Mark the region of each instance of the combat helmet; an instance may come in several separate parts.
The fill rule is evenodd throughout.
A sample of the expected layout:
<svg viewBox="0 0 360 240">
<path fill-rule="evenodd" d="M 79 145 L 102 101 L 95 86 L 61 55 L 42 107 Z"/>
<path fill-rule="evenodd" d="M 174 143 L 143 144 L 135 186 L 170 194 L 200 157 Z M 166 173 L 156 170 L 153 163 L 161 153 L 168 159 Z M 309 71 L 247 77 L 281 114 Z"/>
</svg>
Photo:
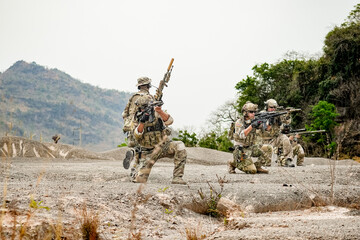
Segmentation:
<svg viewBox="0 0 360 240">
<path fill-rule="evenodd" d="M 249 101 L 247 101 L 243 106 L 241 110 L 241 112 L 244 116 L 248 111 L 252 111 L 256 112 L 258 109 L 258 105 L 256 104 L 254 104 Z"/>
<path fill-rule="evenodd" d="M 147 77 L 141 77 L 137 79 L 137 83 L 138 82 L 136 86 L 138 87 L 144 85 L 149 85 L 150 87 L 151 83 L 151 79 Z"/>
<path fill-rule="evenodd" d="M 265 109 L 266 111 L 269 107 L 273 107 L 278 108 L 278 104 L 276 100 L 272 99 L 268 99 L 265 103 L 264 101 L 265 105 Z"/>
</svg>

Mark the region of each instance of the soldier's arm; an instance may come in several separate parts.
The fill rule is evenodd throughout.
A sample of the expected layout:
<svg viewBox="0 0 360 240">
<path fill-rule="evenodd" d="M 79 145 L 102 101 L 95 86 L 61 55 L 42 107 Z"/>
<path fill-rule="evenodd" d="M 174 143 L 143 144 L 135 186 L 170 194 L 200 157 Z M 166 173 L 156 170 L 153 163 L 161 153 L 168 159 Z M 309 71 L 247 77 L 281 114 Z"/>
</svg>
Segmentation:
<svg viewBox="0 0 360 240">
<path fill-rule="evenodd" d="M 168 126 L 172 124 L 173 122 L 173 118 L 167 113 L 162 110 L 161 107 L 156 107 L 154 108 L 155 110 L 160 116 L 164 122 L 165 125 Z"/>
<path fill-rule="evenodd" d="M 250 127 L 251 129 L 249 130 L 246 129 L 249 129 L 249 127 L 245 129 L 245 127 L 241 120 L 237 120 L 239 121 L 236 121 L 235 125 L 234 140 L 237 141 L 245 139 L 248 134 L 251 130 L 252 129 L 251 124 Z M 246 130 L 249 132 L 245 132 Z"/>
</svg>

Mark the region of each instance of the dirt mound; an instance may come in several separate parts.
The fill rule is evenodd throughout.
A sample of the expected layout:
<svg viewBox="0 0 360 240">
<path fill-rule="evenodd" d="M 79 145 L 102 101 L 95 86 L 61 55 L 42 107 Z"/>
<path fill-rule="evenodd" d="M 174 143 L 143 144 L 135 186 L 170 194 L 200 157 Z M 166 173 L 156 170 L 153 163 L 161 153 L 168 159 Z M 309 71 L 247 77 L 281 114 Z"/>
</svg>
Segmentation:
<svg viewBox="0 0 360 240">
<path fill-rule="evenodd" d="M 58 158 L 69 159 L 73 158 L 88 159 L 120 160 L 124 159 L 125 154 L 128 149 L 127 147 L 123 147 L 103 152 L 93 152 L 76 146 L 58 143 L 42 143 L 37 141 L 19 137 L 7 136 L 0 139 L 0 152 L 2 157 L 26 157 L 33 158 L 31 157 L 46 158 Z M 186 148 L 188 157 L 187 159 L 188 163 L 192 163 L 206 165 L 219 165 L 226 164 L 227 160 L 232 158 L 232 154 L 224 152 L 198 147 L 191 148 Z M 164 158 L 159 161 L 162 162 L 172 162 L 172 159 Z"/>
<path fill-rule="evenodd" d="M 49 157 L 54 158 L 53 152 L 45 145 L 33 140 L 25 139 L 27 138 L 4 136 L 0 141 L 0 149 L 1 157 L 43 157 L 47 158 Z"/>
<path fill-rule="evenodd" d="M 59 158 L 68 159 L 72 158 L 89 159 L 99 159 L 114 160 L 113 156 L 118 155 L 114 153 L 118 150 L 112 151 L 112 154 L 107 153 L 98 153 L 89 151 L 82 148 L 70 145 L 64 144 L 47 143 L 43 143 L 33 140 L 25 139 L 27 138 L 9 136 L 1 137 L 0 144 L 0 156 L 5 157 L 12 157 L 43 158 Z M 124 156 L 121 153 L 120 156 Z"/>
</svg>

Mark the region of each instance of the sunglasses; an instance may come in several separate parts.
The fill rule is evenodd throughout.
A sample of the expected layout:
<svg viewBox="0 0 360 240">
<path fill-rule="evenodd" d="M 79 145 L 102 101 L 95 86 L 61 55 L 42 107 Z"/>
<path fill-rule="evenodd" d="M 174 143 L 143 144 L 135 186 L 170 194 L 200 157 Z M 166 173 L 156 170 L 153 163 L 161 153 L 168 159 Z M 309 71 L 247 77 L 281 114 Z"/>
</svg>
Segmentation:
<svg viewBox="0 0 360 240">
<path fill-rule="evenodd" d="M 249 111 L 249 113 L 255 113 L 255 111 Z"/>
<path fill-rule="evenodd" d="M 269 106 L 269 108 L 277 108 L 274 106 Z"/>
</svg>

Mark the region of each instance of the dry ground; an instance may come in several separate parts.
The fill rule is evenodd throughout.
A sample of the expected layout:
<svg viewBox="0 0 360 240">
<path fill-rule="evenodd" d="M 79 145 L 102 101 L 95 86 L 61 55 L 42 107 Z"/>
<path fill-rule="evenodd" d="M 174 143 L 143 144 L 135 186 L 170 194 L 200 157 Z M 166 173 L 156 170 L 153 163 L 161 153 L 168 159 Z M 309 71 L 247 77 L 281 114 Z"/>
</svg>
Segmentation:
<svg viewBox="0 0 360 240">
<path fill-rule="evenodd" d="M 350 160 L 345 160 L 336 162 L 320 158 L 305 158 L 305 167 L 283 168 L 275 166 L 269 167 L 270 175 L 249 175 L 239 172 L 231 175 L 227 173 L 226 162 L 232 154 L 199 148 L 188 148 L 188 162 L 186 166 L 184 179 L 188 182 L 187 186 L 170 184 L 173 167 L 171 160 L 163 159 L 156 163 L 146 185 L 131 183 L 128 178 L 129 171 L 122 168 L 122 160 L 126 148 L 96 154 L 80 149 L 82 157 L 76 156 L 77 150 L 72 150 L 75 157 L 2 157 L 0 169 L 0 182 L 1 192 L 0 199 L 4 200 L 5 208 L 2 208 L 2 235 L 9 239 L 14 231 L 20 232 L 20 225 L 28 226 L 26 232 L 32 240 L 37 234 L 41 240 L 50 228 L 58 229 L 64 239 L 81 239 L 79 230 L 85 205 L 88 215 L 97 216 L 99 221 L 98 231 L 101 239 L 126 239 L 138 236 L 142 239 L 188 239 L 194 235 L 199 239 L 360 239 L 360 164 Z M 198 192 L 201 188 L 206 200 L 210 197 L 210 186 L 214 187 L 213 196 L 221 192 L 222 198 L 235 206 L 226 216 L 216 218 L 197 213 L 202 210 L 193 201 L 202 202 Z M 48 144 L 49 148 L 71 148 L 66 146 Z M 12 229 L 15 212 L 17 212 L 15 230 Z M 218 179 L 224 183 L 222 191 Z M 28 207 L 33 198 L 33 208 Z M 335 174 L 332 179 L 331 168 Z M 88 154 L 93 157 L 87 159 Z"/>
</svg>

